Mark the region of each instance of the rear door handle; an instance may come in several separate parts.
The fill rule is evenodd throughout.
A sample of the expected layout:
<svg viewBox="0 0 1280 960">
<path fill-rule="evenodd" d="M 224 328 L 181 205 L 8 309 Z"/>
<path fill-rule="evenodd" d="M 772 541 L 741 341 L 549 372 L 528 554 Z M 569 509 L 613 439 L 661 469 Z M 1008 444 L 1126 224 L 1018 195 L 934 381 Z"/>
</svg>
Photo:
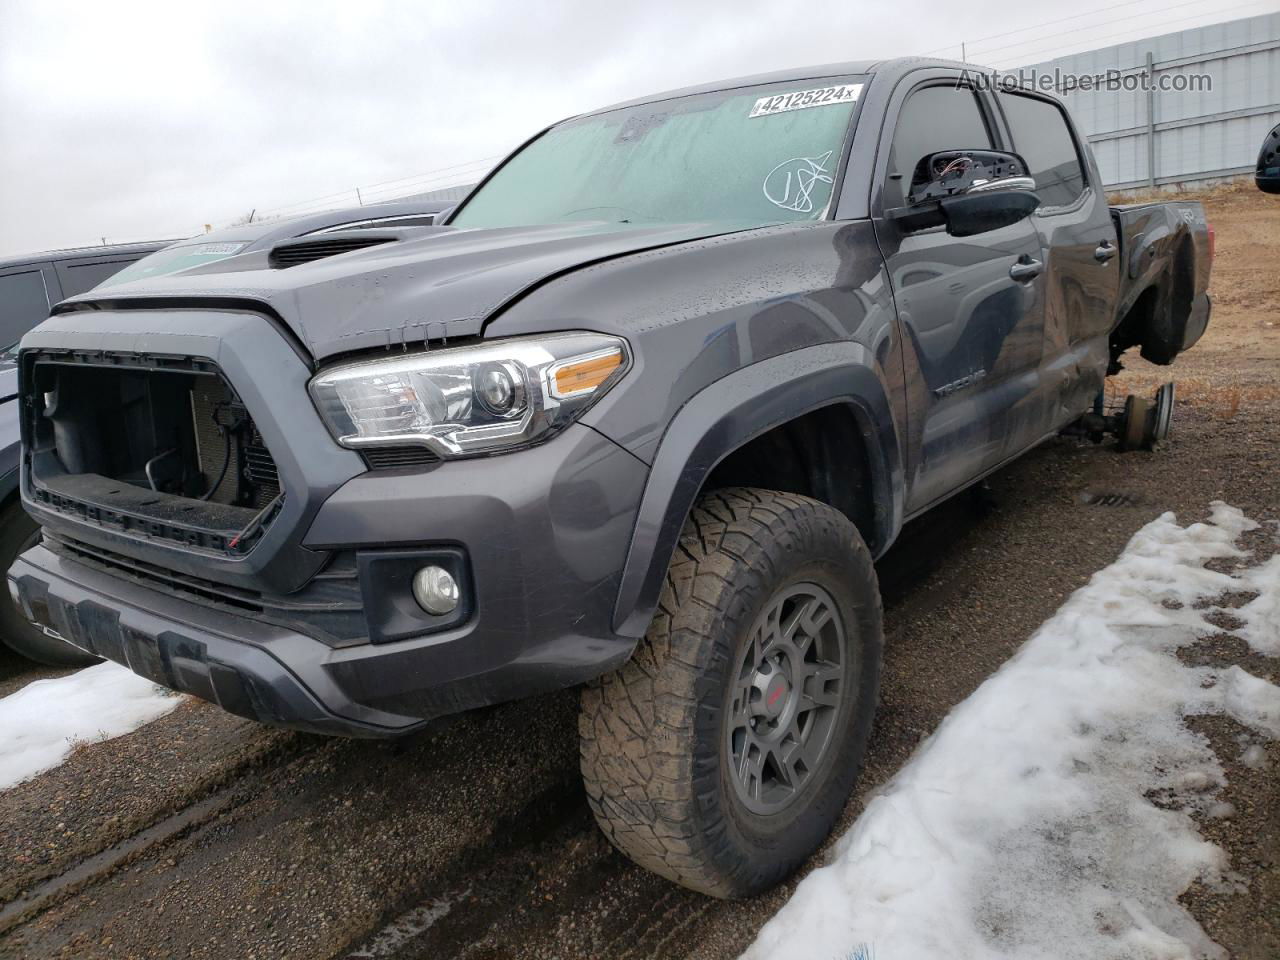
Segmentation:
<svg viewBox="0 0 1280 960">
<path fill-rule="evenodd" d="M 1020 282 L 1029 282 L 1042 273 L 1044 268 L 1043 262 L 1024 255 L 1010 267 L 1009 276 L 1014 280 Z"/>
<path fill-rule="evenodd" d="M 1099 263 L 1106 263 L 1117 254 L 1117 247 L 1109 241 L 1105 240 L 1094 250 L 1094 259 Z"/>
</svg>

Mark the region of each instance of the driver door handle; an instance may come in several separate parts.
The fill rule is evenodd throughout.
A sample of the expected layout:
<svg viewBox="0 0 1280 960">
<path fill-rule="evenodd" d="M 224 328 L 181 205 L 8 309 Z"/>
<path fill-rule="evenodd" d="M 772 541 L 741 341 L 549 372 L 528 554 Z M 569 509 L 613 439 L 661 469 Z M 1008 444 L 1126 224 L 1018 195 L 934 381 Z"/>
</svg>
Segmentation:
<svg viewBox="0 0 1280 960">
<path fill-rule="evenodd" d="M 1094 251 L 1094 258 L 1098 263 L 1102 264 L 1107 262 L 1115 256 L 1117 252 L 1117 247 L 1108 240 L 1103 240 Z"/>
<path fill-rule="evenodd" d="M 1029 282 L 1042 273 L 1044 268 L 1043 262 L 1024 255 L 1010 267 L 1009 276 L 1014 280 L 1020 282 Z"/>
</svg>

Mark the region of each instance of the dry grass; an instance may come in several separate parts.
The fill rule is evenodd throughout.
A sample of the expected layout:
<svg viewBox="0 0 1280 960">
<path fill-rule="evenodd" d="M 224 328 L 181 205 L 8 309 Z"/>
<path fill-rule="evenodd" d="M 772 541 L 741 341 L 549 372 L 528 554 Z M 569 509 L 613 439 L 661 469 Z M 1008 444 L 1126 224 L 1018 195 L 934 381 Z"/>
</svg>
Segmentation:
<svg viewBox="0 0 1280 960">
<path fill-rule="evenodd" d="M 1197 200 L 1203 202 L 1223 199 L 1234 195 L 1247 194 L 1254 195 L 1258 194 L 1252 174 L 1246 174 L 1228 181 L 1206 186 L 1187 186 L 1177 185 L 1160 188 L 1113 192 L 1107 192 L 1108 202 L 1115 205 L 1178 200 Z"/>
</svg>

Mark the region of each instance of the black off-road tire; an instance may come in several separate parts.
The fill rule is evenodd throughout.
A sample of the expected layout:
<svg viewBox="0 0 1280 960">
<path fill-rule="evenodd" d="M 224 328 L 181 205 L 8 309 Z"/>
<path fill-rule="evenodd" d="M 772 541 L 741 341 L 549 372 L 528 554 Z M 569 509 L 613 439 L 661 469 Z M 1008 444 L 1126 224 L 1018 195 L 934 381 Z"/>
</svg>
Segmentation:
<svg viewBox="0 0 1280 960">
<path fill-rule="evenodd" d="M 84 652 L 60 639 L 50 636 L 29 621 L 15 604 L 5 583 L 0 583 L 0 642 L 22 656 L 49 666 L 87 666 L 100 662 L 98 658 Z M 13 501 L 0 511 L 0 575 L 7 571 L 17 556 L 39 542 L 39 527 L 22 508 L 19 502 Z"/>
<path fill-rule="evenodd" d="M 746 487 L 710 492 L 695 505 L 681 536 L 651 628 L 629 664 L 585 689 L 580 717 L 581 763 L 588 798 L 599 825 L 614 845 L 635 862 L 688 888 L 721 898 L 749 896 L 771 888 L 799 867 L 829 835 L 849 796 L 862 762 L 877 701 L 883 642 L 881 599 L 872 558 L 853 524 L 834 508 L 801 496 Z M 784 596 L 816 585 L 843 622 L 844 673 L 825 748 L 784 810 L 762 815 L 751 810 L 730 761 L 745 659 L 753 658 L 758 625 Z"/>
</svg>

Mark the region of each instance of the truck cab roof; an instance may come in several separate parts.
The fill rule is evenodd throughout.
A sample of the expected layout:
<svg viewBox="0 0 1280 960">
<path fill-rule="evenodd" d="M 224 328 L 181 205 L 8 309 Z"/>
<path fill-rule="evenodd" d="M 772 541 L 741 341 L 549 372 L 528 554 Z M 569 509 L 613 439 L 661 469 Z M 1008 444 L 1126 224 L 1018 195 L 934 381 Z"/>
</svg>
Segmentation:
<svg viewBox="0 0 1280 960">
<path fill-rule="evenodd" d="M 913 70 L 935 67 L 961 68 L 973 72 L 990 72 L 988 68 L 946 59 L 919 57 L 901 57 L 881 60 L 861 60 L 812 65 L 737 77 L 679 88 L 622 101 L 587 112 L 584 117 L 617 109 L 704 93 L 772 83 L 800 82 L 827 77 L 853 75 L 885 75 L 896 76 Z"/>
</svg>

